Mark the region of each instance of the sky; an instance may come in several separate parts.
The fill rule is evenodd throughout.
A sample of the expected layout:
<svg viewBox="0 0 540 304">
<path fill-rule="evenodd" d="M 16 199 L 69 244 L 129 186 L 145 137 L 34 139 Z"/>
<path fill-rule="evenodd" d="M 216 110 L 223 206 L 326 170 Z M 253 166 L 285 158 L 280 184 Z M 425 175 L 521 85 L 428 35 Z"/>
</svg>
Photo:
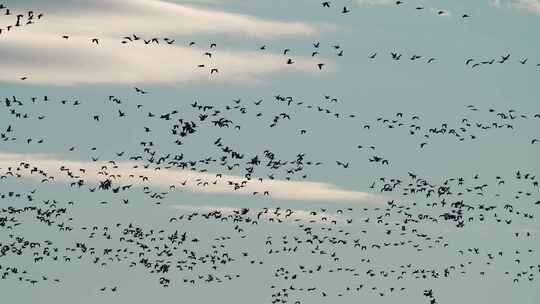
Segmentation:
<svg viewBox="0 0 540 304">
<path fill-rule="evenodd" d="M 294 286 L 287 303 L 358 303 L 430 303 L 422 291 L 432 289 L 436 303 L 540 303 L 538 221 L 535 217 L 540 197 L 532 178 L 540 169 L 540 110 L 537 83 L 540 76 L 540 41 L 535 38 L 540 26 L 540 0 L 421 1 L 331 0 L 326 8 L 321 1 L 159 0 L 74 0 L 68 1 L 6 0 L 0 14 L 0 101 L 0 168 L 0 219 L 15 217 L 22 223 L 14 228 L 0 227 L 0 247 L 12 243 L 15 236 L 42 242 L 50 239 L 63 254 L 73 256 L 73 262 L 51 261 L 34 263 L 32 250 L 0 256 L 0 273 L 13 266 L 40 282 L 31 284 L 12 275 L 0 281 L 2 298 L 19 303 L 136 303 L 181 301 L 200 303 L 271 303 L 276 288 Z M 121 241 L 122 228 L 131 224 L 168 235 L 178 230 L 202 241 L 184 245 L 204 256 L 220 236 L 231 236 L 222 248 L 237 258 L 214 275 L 237 274 L 241 277 L 219 283 L 183 283 L 197 272 L 169 272 L 170 286 L 163 288 L 158 274 L 140 265 L 136 256 L 102 266 L 92 262 L 93 257 L 63 252 L 82 240 L 95 247 L 121 249 L 131 246 Z M 411 241 L 415 246 L 362 250 L 326 242 L 321 247 L 340 256 L 339 262 L 306 249 L 296 253 L 268 254 L 267 238 L 306 238 L 303 223 L 322 235 L 358 239 L 367 244 Z M 475 208 L 464 228 L 442 219 L 441 195 L 402 194 L 413 174 L 438 188 L 451 178 L 452 192 L 447 202 L 464 201 Z M 243 224 L 247 236 L 243 239 L 235 224 L 197 217 L 191 221 L 170 222 L 170 218 L 217 210 L 228 215 L 247 207 L 255 218 L 261 208 L 271 208 L 256 227 Z M 43 206 L 53 200 L 70 211 L 59 220 L 75 228 L 66 232 L 39 222 L 34 216 L 9 214 L 8 207 Z M 220 159 L 226 146 L 244 156 L 237 167 L 200 162 L 193 171 L 155 163 L 157 158 L 181 154 L 185 160 Z M 423 279 L 408 272 L 404 280 L 380 274 L 408 264 L 426 271 L 465 264 L 466 273 Z M 359 275 L 323 271 L 311 276 L 303 273 L 295 283 L 279 277 L 280 268 L 298 272 L 298 264 L 327 269 L 353 266 Z M 440 219 L 409 224 L 420 232 L 386 234 L 387 228 L 404 220 L 404 207 L 416 217 L 426 214 Z M 93 189 L 106 175 L 116 174 L 114 185 L 133 185 L 119 194 Z M 180 119 L 197 123 L 196 132 L 180 139 L 171 128 Z M 246 162 L 256 156 L 262 160 L 245 186 L 235 191 L 231 184 L 245 182 Z M 83 227 L 110 227 L 112 238 L 89 238 Z M 266 167 L 268 151 L 288 164 L 276 170 Z M 21 167 L 22 162 L 36 166 L 55 177 L 48 180 Z M 60 168 L 68 168 L 83 176 L 85 186 L 70 185 L 75 180 Z M 270 213 L 276 210 L 292 210 L 295 218 L 282 218 L 279 224 Z M 400 190 L 380 191 L 392 178 L 403 181 Z M 217 116 L 232 120 L 230 127 L 221 128 L 212 122 Z M 239 253 L 245 251 L 264 264 L 248 263 Z M 144 149 L 156 152 L 154 160 L 131 158 L 145 154 Z M 185 258 L 181 252 L 168 258 L 174 263 Z M 363 292 L 343 290 L 365 284 Z M 14 26 L 18 14 L 22 14 L 23 26 Z M 311 295 L 297 290 L 317 286 Z M 527 271 L 517 283 L 512 280 L 521 271 Z M 487 183 L 486 190 L 466 191 Z M 502 258 L 487 257 L 504 250 Z M 469 248 L 480 248 L 480 254 L 470 253 Z M 497 216 L 513 223 L 496 222 Z M 521 213 L 508 211 L 507 203 Z M 465 185 L 456 185 L 459 178 L 465 179 Z M 206 112 L 196 106 L 214 107 Z M 169 113 L 173 120 L 158 118 Z M 23 194 L 15 199 L 8 192 Z M 370 278 L 368 270 L 380 273 Z M 16 170 L 20 177 L 7 176 Z M 402 54 L 398 61 L 390 54 Z M 482 208 L 497 205 L 495 211 Z M 433 243 L 439 235 L 445 241 Z M 416 235 L 425 232 L 431 239 Z M 385 165 L 373 157 L 389 161 Z"/>
</svg>

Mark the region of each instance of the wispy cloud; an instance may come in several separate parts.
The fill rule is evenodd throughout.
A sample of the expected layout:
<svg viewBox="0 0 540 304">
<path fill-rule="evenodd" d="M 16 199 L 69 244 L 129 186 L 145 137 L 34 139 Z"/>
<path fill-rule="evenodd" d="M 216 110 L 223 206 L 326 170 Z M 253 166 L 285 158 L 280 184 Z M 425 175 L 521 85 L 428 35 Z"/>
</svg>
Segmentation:
<svg viewBox="0 0 540 304">
<path fill-rule="evenodd" d="M 268 20 L 245 14 L 241 14 L 158 0 L 106 0 L 88 1 L 76 0 L 67 5 L 63 1 L 47 3 L 47 11 L 40 25 L 33 26 L 38 30 L 57 34 L 120 37 L 133 33 L 141 35 L 161 36 L 172 35 L 224 34 L 257 37 L 266 39 L 276 37 L 316 34 L 318 30 L 315 26 L 304 22 L 296 22 Z"/>
<path fill-rule="evenodd" d="M 0 63 L 3 67 L 0 71 L 0 81 L 19 81 L 18 76 L 28 76 L 27 83 L 62 85 L 117 83 L 121 84 L 142 83 L 168 83 L 211 79 L 217 81 L 258 81 L 262 75 L 280 71 L 315 71 L 317 62 L 313 59 L 295 58 L 295 65 L 286 65 L 287 58 L 283 56 L 251 51 L 223 50 L 212 51 L 212 58 L 204 57 L 204 50 L 197 47 L 192 48 L 179 46 L 151 46 L 139 45 L 123 46 L 118 39 L 100 38 L 100 46 L 90 46 L 90 37 L 79 37 L 66 42 L 54 35 L 19 34 L 3 37 L 3 47 L 1 51 Z M 220 73 L 210 74 L 211 68 L 217 68 Z M 198 64 L 204 64 L 205 68 L 198 68 Z"/>
<path fill-rule="evenodd" d="M 540 0 L 514 0 L 514 1 L 513 5 L 518 8 L 520 9 L 524 9 L 540 15 Z"/>
<path fill-rule="evenodd" d="M 286 65 L 287 57 L 257 50 L 261 42 L 255 42 L 250 50 L 229 49 L 221 45 L 212 50 L 212 57 L 205 56 L 208 40 L 200 47 L 188 47 L 186 35 L 227 34 L 242 38 L 271 39 L 276 37 L 310 35 L 319 31 L 315 26 L 302 22 L 287 22 L 266 20 L 252 16 L 154 0 L 111 0 L 107 1 L 76 1 L 68 6 L 53 6 L 43 19 L 30 26 L 23 27 L 2 37 L 0 81 L 17 82 L 22 75 L 27 77 L 26 83 L 69 85 L 73 84 L 132 83 L 163 83 L 203 80 L 224 81 L 256 81 L 266 74 L 281 71 L 305 71 L 316 72 L 318 61 L 305 57 L 295 56 L 293 65 Z M 141 40 L 128 44 L 121 44 L 122 37 L 136 34 L 147 39 L 169 37 L 177 40 L 176 44 L 145 45 Z M 99 38 L 99 45 L 90 43 L 93 38 Z M 211 68 L 217 68 L 220 72 L 210 75 Z M 69 39 L 62 39 L 61 35 L 69 35 Z M 205 68 L 198 68 L 198 64 L 204 64 Z"/>
<path fill-rule="evenodd" d="M 489 4 L 493 7 L 498 8 L 510 8 L 524 10 L 532 12 L 536 14 L 540 15 L 540 0 L 489 0 Z"/>
<path fill-rule="evenodd" d="M 113 181 L 117 183 L 151 186 L 165 188 L 173 186 L 195 192 L 252 195 L 255 191 L 260 196 L 267 190 L 269 198 L 298 201 L 359 202 L 380 203 L 385 201 L 384 197 L 365 192 L 342 189 L 329 183 L 279 180 L 252 180 L 239 189 L 233 190 L 229 182 L 240 183 L 245 180 L 242 176 L 226 175 L 217 178 L 215 173 L 197 172 L 189 170 L 169 169 L 156 170 L 142 167 L 141 163 L 129 162 L 116 162 L 115 166 L 109 163 L 100 161 L 92 162 L 61 160 L 45 155 L 0 153 L 0 165 L 3 174 L 7 167 L 18 167 L 22 161 L 47 172 L 55 177 L 54 181 L 63 182 L 73 182 L 77 181 L 68 177 L 65 172 L 60 172 L 60 167 L 64 166 L 79 175 L 88 183 L 96 183 L 106 178 L 102 173 L 102 166 L 107 166 L 106 173 L 117 176 Z M 35 177 L 41 179 L 40 175 L 31 174 L 30 169 L 18 171 L 25 176 Z M 81 173 L 79 169 L 84 169 L 85 173 Z M 144 176 L 148 179 L 143 180 L 140 176 Z"/>
</svg>

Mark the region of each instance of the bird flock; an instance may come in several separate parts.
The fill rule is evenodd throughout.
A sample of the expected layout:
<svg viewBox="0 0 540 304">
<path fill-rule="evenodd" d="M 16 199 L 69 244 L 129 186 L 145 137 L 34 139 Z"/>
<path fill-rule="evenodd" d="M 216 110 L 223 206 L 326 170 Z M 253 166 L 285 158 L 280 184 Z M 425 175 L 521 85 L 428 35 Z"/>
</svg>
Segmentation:
<svg viewBox="0 0 540 304">
<path fill-rule="evenodd" d="M 352 137 L 348 145 L 335 148 L 354 151 L 355 158 L 340 158 L 303 149 L 304 140 L 321 140 L 315 126 L 303 123 L 308 116 L 344 131 L 372 138 L 395 136 L 414 144 L 414 153 L 426 153 L 442 143 L 456 147 L 501 135 L 521 136 L 532 125 L 533 130 L 540 131 L 540 112 L 527 112 L 512 108 L 483 107 L 470 103 L 455 118 L 448 115 L 436 122 L 420 113 L 399 110 L 374 116 L 341 110 L 346 100 L 337 95 L 322 95 L 319 100 L 311 100 L 281 92 L 256 98 L 239 96 L 227 101 L 183 100 L 166 109 L 156 103 L 158 93 L 140 84 L 111 92 L 100 90 L 94 100 L 49 95 L 15 96 L 4 91 L 0 105 L 0 151 L 54 151 L 66 160 L 35 157 L 9 158 L 9 154 L 0 154 L 0 287 L 3 280 L 34 287 L 60 289 L 73 278 L 55 271 L 45 272 L 41 265 L 62 265 L 68 268 L 83 263 L 102 270 L 114 266 L 126 272 L 142 273 L 159 287 L 180 289 L 222 286 L 263 274 L 268 276 L 267 294 L 260 296 L 263 303 L 356 302 L 366 297 L 397 300 L 411 293 L 431 304 L 439 303 L 440 284 L 450 280 L 494 278 L 514 287 L 538 286 L 540 267 L 536 210 L 540 209 L 539 180 L 535 171 L 525 167 L 495 175 L 482 174 L 430 177 L 413 170 L 398 173 L 386 170 L 398 163 L 384 147 Z M 308 210 L 280 200 L 276 183 L 309 183 L 313 175 L 325 171 L 345 174 L 368 167 L 381 173 L 360 187 L 373 195 L 371 204 L 315 204 Z M 179 197 L 199 192 L 234 194 L 259 203 L 239 207 L 171 205 Z M 258 151 L 238 145 L 236 140 L 243 132 L 252 131 L 268 134 L 286 133 L 295 138 L 290 147 L 298 151 L 290 154 L 271 146 Z M 79 210 L 90 208 L 104 214 L 147 207 L 162 215 L 159 224 L 152 226 L 142 220 L 119 216 L 94 223 Z M 30 11 L 18 15 L 0 4 L 3 14 L 16 18 L 12 25 L 0 29 L 0 36 L 38 22 L 44 15 Z M 177 44 L 180 39 L 129 34 L 119 39 L 122 45 L 141 44 L 154 47 Z M 211 62 L 219 45 L 210 41 L 200 56 L 206 60 L 194 63 L 194 67 L 216 75 L 221 70 Z M 515 57 L 505 53 L 498 58 L 466 58 L 463 64 L 472 69 L 510 63 Z M 409 61 L 437 64 L 438 57 L 406 53 L 393 50 L 384 56 L 393 61 Z M 462 241 L 488 225 L 502 228 L 497 242 L 483 242 L 481 236 L 473 242 Z M 97 139 L 105 134 L 125 131 L 114 147 L 126 141 L 125 148 L 113 152 Z M 92 292 L 99 294 L 121 294 L 123 281 L 106 282 Z M 540 156 L 540 135 L 523 140 L 522 147 Z M 327 0 L 321 4 L 324 9 L 338 7 L 342 14 L 351 14 L 351 8 Z M 326 51 L 340 58 L 347 54 L 340 44 L 329 44 Z M 292 48 L 281 49 L 285 65 L 295 64 Z M 85 143 L 72 144 L 68 132 L 79 132 Z M 314 41 L 310 57 L 318 57 L 324 45 Z M 383 59 L 381 50 L 367 54 L 367 60 Z M 88 43 L 94 47 L 106 47 L 97 36 Z M 443 254 L 451 258 L 428 263 L 429 258 Z M 56 126 L 59 121 L 74 121 L 69 128 Z M 59 38 L 71 42 L 70 33 L 60 33 Z M 515 63 L 526 66 L 528 59 L 520 57 Z M 325 62 L 318 62 L 315 69 L 324 70 Z M 259 52 L 271 48 L 268 44 L 258 47 Z M 437 10 L 436 15 L 448 15 L 447 10 Z M 199 44 L 189 40 L 186 47 L 195 47 Z M 407 3 L 396 1 L 395 6 L 406 7 Z M 425 6 L 414 6 L 416 11 L 423 11 Z M 473 20 L 467 12 L 460 17 Z M 329 280 L 340 284 L 323 284 Z"/>
</svg>

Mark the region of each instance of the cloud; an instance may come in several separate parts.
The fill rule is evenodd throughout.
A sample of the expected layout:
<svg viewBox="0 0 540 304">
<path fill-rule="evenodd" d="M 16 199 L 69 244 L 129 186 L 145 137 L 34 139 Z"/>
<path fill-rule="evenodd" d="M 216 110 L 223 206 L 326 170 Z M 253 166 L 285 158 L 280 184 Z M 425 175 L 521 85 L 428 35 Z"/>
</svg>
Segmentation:
<svg viewBox="0 0 540 304">
<path fill-rule="evenodd" d="M 201 43 L 201 47 L 187 47 L 187 39 L 178 36 L 212 34 L 271 39 L 276 37 L 310 35 L 318 32 L 314 26 L 301 22 L 268 21 L 251 16 L 153 0 L 102 0 L 98 1 L 76 1 L 68 6 L 55 7 L 40 20 L 29 26 L 22 27 L 2 36 L 2 48 L 0 52 L 0 81 L 11 82 L 22 82 L 18 79 L 23 76 L 29 77 L 22 83 L 63 85 L 84 84 L 98 84 L 169 83 L 206 80 L 219 81 L 261 81 L 264 74 L 291 71 L 316 72 L 319 61 L 312 58 L 296 56 L 292 58 L 296 64 L 286 65 L 288 57 L 257 50 L 260 43 L 255 44 L 251 50 L 228 49 L 221 45 L 213 49 L 211 58 L 204 55 L 209 45 Z M 167 45 L 162 39 L 160 44 L 145 45 L 142 40 L 127 44 L 121 44 L 122 37 L 134 34 L 147 39 L 169 37 L 178 41 L 174 45 Z M 91 44 L 93 38 L 99 38 L 99 45 Z M 220 72 L 210 75 L 211 68 L 217 68 Z M 62 39 L 61 35 L 69 35 L 69 40 Z M 198 64 L 204 64 L 205 68 L 198 68 Z M 327 67 L 331 68 L 331 63 L 327 62 Z"/>
<path fill-rule="evenodd" d="M 291 22 L 267 20 L 244 14 L 233 13 L 200 7 L 157 0 L 100 0 L 90 1 L 76 0 L 67 5 L 63 2 L 47 2 L 46 13 L 39 26 L 35 25 L 39 30 L 58 34 L 120 37 L 134 33 L 141 35 L 161 36 L 174 35 L 225 34 L 266 38 L 315 34 L 319 31 L 315 26 L 302 22 Z"/>
<path fill-rule="evenodd" d="M 520 9 L 524 9 L 532 12 L 536 14 L 540 15 L 540 0 L 514 0 L 513 6 Z"/>
<path fill-rule="evenodd" d="M 317 62 L 312 59 L 294 58 L 296 64 L 286 65 L 287 57 L 260 52 L 229 50 L 220 50 L 212 51 L 212 59 L 203 55 L 205 51 L 197 47 L 188 47 L 165 45 L 161 46 L 123 45 L 117 40 L 109 38 L 101 38 L 98 46 L 91 46 L 89 37 L 79 37 L 66 41 L 54 35 L 19 34 L 4 37 L 0 60 L 0 81 L 20 81 L 17 77 L 28 76 L 26 82 L 36 84 L 71 85 L 76 84 L 100 84 L 115 83 L 119 84 L 148 83 L 170 83 L 200 80 L 233 81 L 258 81 L 261 75 L 281 71 L 315 71 Z M 217 68 L 220 73 L 210 74 L 211 68 Z M 198 64 L 205 64 L 205 68 L 198 68 Z"/>
<path fill-rule="evenodd" d="M 500 0 L 490 0 L 489 3 L 491 6 L 499 9 L 504 7 L 529 11 L 534 13 L 540 15 L 540 0 L 506 0 L 508 1 Z"/>
<path fill-rule="evenodd" d="M 91 162 L 60 160 L 47 155 L 0 153 L 0 168 L 13 167 L 18 167 L 22 161 L 30 164 L 29 169 L 18 172 L 22 175 L 42 179 L 43 177 L 36 174 L 31 174 L 30 170 L 33 166 L 50 174 L 56 182 L 74 182 L 78 181 L 68 177 L 66 172 L 61 172 L 60 167 L 68 168 L 88 183 L 96 183 L 105 179 L 105 175 L 99 173 L 103 165 L 108 167 L 106 172 L 110 175 L 119 175 L 120 177 L 113 179 L 113 183 L 122 184 L 144 185 L 164 188 L 168 188 L 173 185 L 178 189 L 186 189 L 193 192 L 210 193 L 253 195 L 253 191 L 263 196 L 264 191 L 269 191 L 269 198 L 297 201 L 363 202 L 378 203 L 386 201 L 384 197 L 365 192 L 341 189 L 329 183 L 279 180 L 251 180 L 242 188 L 234 191 L 230 183 L 241 183 L 245 180 L 242 176 L 224 175 L 218 179 L 215 173 L 197 172 L 189 170 L 171 169 L 156 170 L 143 168 L 140 163 L 132 162 L 117 162 L 115 166 L 104 161 Z M 141 176 L 149 177 L 144 181 Z M 86 173 L 82 173 L 79 169 L 84 169 Z M 181 185 L 185 181 L 185 186 Z"/>
</svg>

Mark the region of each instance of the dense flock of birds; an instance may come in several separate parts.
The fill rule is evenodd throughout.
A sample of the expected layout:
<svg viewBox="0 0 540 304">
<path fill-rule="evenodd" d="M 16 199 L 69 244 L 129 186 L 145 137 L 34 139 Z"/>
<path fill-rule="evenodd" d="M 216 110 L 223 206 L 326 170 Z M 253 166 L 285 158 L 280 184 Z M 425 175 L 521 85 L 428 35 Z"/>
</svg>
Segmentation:
<svg viewBox="0 0 540 304">
<path fill-rule="evenodd" d="M 107 225 L 81 225 L 73 214 L 81 201 L 56 199 L 40 190 L 50 184 L 58 184 L 80 197 L 98 196 L 96 209 L 114 204 L 131 205 L 135 196 L 138 201 L 150 201 L 159 206 L 171 196 L 185 188 L 207 188 L 224 185 L 232 191 L 272 199 L 271 190 L 250 191 L 250 186 L 276 180 L 296 181 L 309 179 L 310 170 L 324 166 L 347 170 L 360 169 L 364 166 L 392 166 L 392 162 L 373 144 L 357 143 L 353 148 L 359 152 L 357 159 L 312 159 L 307 151 L 288 157 L 268 149 L 252 155 L 227 143 L 223 135 L 208 139 L 208 155 L 197 158 L 159 148 L 162 141 L 173 143 L 180 151 L 200 133 L 235 134 L 245 128 L 290 129 L 289 121 L 310 115 L 354 122 L 361 133 L 376 134 L 384 130 L 415 140 L 419 154 L 429 148 L 434 138 L 443 137 L 458 142 L 479 140 L 482 136 L 499 132 L 518 132 L 524 121 L 540 124 L 540 113 L 522 113 L 514 109 L 479 108 L 470 104 L 460 117 L 433 125 L 423 120 L 421 114 L 400 112 L 374 118 L 336 111 L 334 104 L 341 102 L 338 96 L 323 96 L 320 103 L 312 103 L 284 94 L 248 101 L 238 98 L 224 104 L 206 104 L 196 101 L 159 113 L 146 102 L 153 92 L 136 86 L 125 94 L 141 103 L 134 104 L 126 97 L 107 95 L 102 100 L 108 111 L 80 113 L 84 101 L 37 96 L 26 99 L 15 96 L 4 97 L 0 108 L 0 142 L 2 149 L 47 144 L 49 137 L 35 137 L 23 126 L 32 122 L 43 126 L 58 119 L 56 107 L 63 107 L 62 112 L 82 115 L 99 130 L 101 124 L 133 119 L 140 127 L 139 148 L 106 155 L 95 146 L 88 149 L 67 144 L 62 149 L 67 153 L 78 151 L 91 153 L 86 167 L 63 165 L 56 169 L 44 168 L 30 160 L 0 167 L 0 279 L 35 285 L 46 284 L 61 285 L 66 278 L 35 271 L 34 265 L 45 263 L 91 263 L 98 267 L 119 264 L 146 271 L 164 288 L 182 285 L 225 284 L 246 274 L 237 271 L 239 264 L 256 269 L 271 263 L 273 282 L 269 287 L 270 303 L 308 303 L 312 297 L 357 297 L 367 293 L 385 297 L 409 292 L 407 281 L 420 281 L 422 286 L 451 277 L 502 276 L 511 284 L 537 284 L 540 266 L 534 247 L 536 231 L 525 228 L 536 222 L 534 210 L 540 207 L 537 173 L 520 170 L 499 176 L 455 176 L 433 181 L 410 171 L 401 176 L 383 176 L 375 178 L 365 187 L 386 201 L 375 206 L 297 210 L 287 207 L 181 210 L 158 227 L 148 227 L 143 223 L 118 221 Z M 487 224 L 508 226 L 508 233 L 499 237 L 515 239 L 519 247 L 506 246 L 483 248 L 481 243 L 462 248 L 444 233 L 433 233 L 439 227 L 468 234 L 470 227 Z M 382 252 L 394 252 L 399 249 L 421 255 L 443 251 L 455 253 L 455 260 L 432 266 L 398 260 L 396 264 L 381 264 L 378 258 Z M 180 180 L 164 187 L 152 185 L 152 180 L 165 171 L 201 173 L 203 177 Z M 0 30 L 2 35 L 19 27 L 32 24 L 44 16 L 30 11 L 16 16 L 15 23 Z M 176 44 L 176 39 L 130 35 L 122 38 L 121 43 Z M 39 240 L 22 231 L 27 225 L 42 225 L 51 231 L 49 239 Z M 510 53 L 498 60 L 480 61 L 470 58 L 464 64 L 473 67 L 509 61 Z M 188 229 L 194 223 L 216 226 L 213 236 Z M 432 303 L 437 303 L 436 291 L 429 287 L 415 291 Z M 296 265 L 274 265 L 275 258 L 298 256 Z M 323 276 L 339 280 L 338 288 L 315 284 Z M 30 182 L 34 185 L 27 191 L 9 190 L 6 186 Z M 98 292 L 119 292 L 123 282 L 100 288 Z M 436 58 L 414 54 L 409 59 L 433 63 Z M 293 132 L 299 137 L 312 135 L 308 125 Z M 530 138 L 525 147 L 539 150 L 539 138 Z M 217 44 L 211 43 L 203 55 L 211 58 Z M 338 45 L 333 45 L 336 56 L 343 56 L 344 50 Z M 252 248 L 237 247 L 238 242 L 260 245 Z M 321 42 L 315 42 L 312 56 L 317 57 Z M 257 120 L 257 124 L 243 125 L 246 117 Z M 54 240 L 73 240 L 68 248 Z M 390 58 L 401 60 L 402 53 L 392 52 Z M 90 43 L 101 47 L 99 38 L 93 38 Z M 327 0 L 321 4 L 327 9 L 334 4 Z M 218 67 L 210 67 L 210 74 L 219 73 Z M 5 15 L 14 14 L 2 4 Z M 272 107 L 282 109 L 274 114 L 268 109 Z M 378 54 L 374 52 L 368 56 L 374 61 Z M 285 48 L 282 55 L 287 56 L 292 51 Z"/>
</svg>

